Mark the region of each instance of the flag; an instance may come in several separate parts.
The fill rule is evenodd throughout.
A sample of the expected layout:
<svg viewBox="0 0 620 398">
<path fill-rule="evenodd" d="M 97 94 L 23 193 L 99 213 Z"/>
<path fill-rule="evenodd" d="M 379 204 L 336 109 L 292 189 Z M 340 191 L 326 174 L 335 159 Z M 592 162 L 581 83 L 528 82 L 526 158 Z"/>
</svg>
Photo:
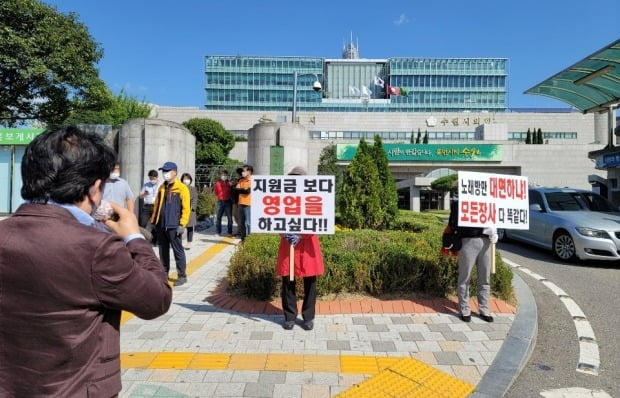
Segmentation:
<svg viewBox="0 0 620 398">
<path fill-rule="evenodd" d="M 400 91 L 399 87 L 389 86 L 388 84 L 387 89 L 387 94 L 392 95 L 400 95 Z"/>
<path fill-rule="evenodd" d="M 384 88 L 384 80 L 383 80 L 377 76 L 375 76 L 374 79 L 374 83 L 376 86 L 380 86 L 380 87 Z"/>
<path fill-rule="evenodd" d="M 361 91 L 363 95 L 370 97 L 372 97 L 372 92 L 368 87 L 364 86 L 362 86 L 362 90 Z"/>
<path fill-rule="evenodd" d="M 408 96 L 409 92 L 406 88 L 402 88 L 401 86 L 400 91 L 400 95 L 402 96 L 406 96 L 404 97 Z"/>
<path fill-rule="evenodd" d="M 349 86 L 349 92 L 351 96 L 359 97 L 360 96 L 360 92 L 359 88 L 351 86 Z"/>
</svg>

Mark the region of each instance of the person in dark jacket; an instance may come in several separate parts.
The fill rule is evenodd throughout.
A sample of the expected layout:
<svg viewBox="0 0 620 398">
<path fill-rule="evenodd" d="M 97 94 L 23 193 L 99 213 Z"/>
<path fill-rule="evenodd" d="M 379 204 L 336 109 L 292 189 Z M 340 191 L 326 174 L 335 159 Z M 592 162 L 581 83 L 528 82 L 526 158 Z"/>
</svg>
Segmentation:
<svg viewBox="0 0 620 398">
<path fill-rule="evenodd" d="M 452 229 L 456 229 L 462 241 L 462 246 L 458 253 L 458 268 L 459 272 L 457 286 L 457 293 L 459 305 L 460 319 L 465 322 L 471 322 L 471 313 L 469 291 L 471 274 L 474 264 L 477 266 L 478 282 L 477 286 L 479 314 L 480 318 L 487 322 L 494 322 L 488 306 L 490 295 L 490 279 L 492 259 L 491 245 L 496 244 L 498 237 L 495 228 L 458 227 L 458 199 L 451 201 L 449 221 L 449 225 Z"/>
<path fill-rule="evenodd" d="M 159 247 L 160 259 L 167 275 L 170 270 L 170 247 L 173 251 L 177 270 L 177 279 L 174 283 L 175 287 L 187 283 L 186 266 L 186 257 L 182 242 L 182 237 L 185 227 L 189 223 L 191 209 L 189 188 L 177 179 L 177 165 L 172 162 L 165 162 L 161 168 L 165 182 L 160 185 L 154 204 L 153 214 L 151 220 L 152 224 L 157 227 L 157 240 Z"/>
<path fill-rule="evenodd" d="M 74 127 L 40 133 L 26 148 L 21 167 L 23 184 L 21 193 L 26 202 L 11 216 L 0 223 L 0 397 L 115 397 L 121 390 L 120 355 L 120 329 L 121 311 L 128 311 L 144 319 L 155 318 L 167 312 L 173 296 L 161 266 L 150 245 L 140 233 L 136 216 L 119 204 L 111 203 L 109 209 L 116 213 L 115 218 L 101 217 L 102 223 L 91 216 L 108 207 L 102 204 L 103 185 L 114 166 L 115 154 L 99 135 L 86 133 Z"/>
</svg>

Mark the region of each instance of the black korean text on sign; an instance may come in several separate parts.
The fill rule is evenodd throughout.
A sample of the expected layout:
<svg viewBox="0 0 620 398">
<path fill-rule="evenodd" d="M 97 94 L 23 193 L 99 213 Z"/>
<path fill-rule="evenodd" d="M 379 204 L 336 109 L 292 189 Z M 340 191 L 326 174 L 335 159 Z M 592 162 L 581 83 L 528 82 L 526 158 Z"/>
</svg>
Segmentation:
<svg viewBox="0 0 620 398">
<path fill-rule="evenodd" d="M 290 232 L 309 233 L 327 231 L 327 227 L 328 223 L 326 218 L 304 218 L 298 217 L 292 218 L 274 217 L 276 218 L 260 217 L 258 220 L 258 225 L 261 231 L 274 232 L 283 232 L 287 230 L 287 225 Z"/>
<path fill-rule="evenodd" d="M 333 192 L 333 179 L 328 179 L 319 178 L 312 180 L 304 180 L 304 192 L 325 192 L 329 193 Z"/>
<path fill-rule="evenodd" d="M 498 208 L 498 219 L 501 223 L 517 225 L 522 224 L 527 224 L 529 216 L 527 209 L 509 208 Z"/>
<path fill-rule="evenodd" d="M 462 180 L 461 185 L 460 193 L 464 195 L 476 196 L 483 197 L 487 196 L 488 184 L 486 180 Z"/>
</svg>

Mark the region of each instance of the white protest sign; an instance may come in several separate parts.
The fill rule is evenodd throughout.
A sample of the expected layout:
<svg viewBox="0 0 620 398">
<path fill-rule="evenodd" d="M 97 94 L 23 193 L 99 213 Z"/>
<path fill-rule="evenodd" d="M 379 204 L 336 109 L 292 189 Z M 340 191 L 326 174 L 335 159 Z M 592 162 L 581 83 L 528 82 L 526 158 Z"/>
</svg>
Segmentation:
<svg viewBox="0 0 620 398">
<path fill-rule="evenodd" d="M 253 175 L 251 193 L 251 233 L 286 233 L 309 234 L 334 234 L 335 218 L 335 176 L 319 175 L 283 175 Z"/>
<path fill-rule="evenodd" d="M 506 229 L 529 229 L 529 208 L 528 181 L 527 177 L 510 175 L 472 172 L 458 171 L 458 195 L 459 199 L 458 220 L 458 226 L 475 227 L 492 227 Z"/>
</svg>

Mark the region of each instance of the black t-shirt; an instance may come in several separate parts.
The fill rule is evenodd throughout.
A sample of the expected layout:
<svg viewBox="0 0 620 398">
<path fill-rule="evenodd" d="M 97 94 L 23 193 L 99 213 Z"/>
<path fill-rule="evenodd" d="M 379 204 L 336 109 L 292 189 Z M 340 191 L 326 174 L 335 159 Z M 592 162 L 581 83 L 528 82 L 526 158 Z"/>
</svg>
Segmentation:
<svg viewBox="0 0 620 398">
<path fill-rule="evenodd" d="M 476 237 L 483 236 L 483 228 L 475 227 L 466 227 L 458 226 L 458 200 L 451 200 L 449 220 L 448 223 L 453 230 L 457 230 L 459 235 L 462 237 Z"/>
</svg>

